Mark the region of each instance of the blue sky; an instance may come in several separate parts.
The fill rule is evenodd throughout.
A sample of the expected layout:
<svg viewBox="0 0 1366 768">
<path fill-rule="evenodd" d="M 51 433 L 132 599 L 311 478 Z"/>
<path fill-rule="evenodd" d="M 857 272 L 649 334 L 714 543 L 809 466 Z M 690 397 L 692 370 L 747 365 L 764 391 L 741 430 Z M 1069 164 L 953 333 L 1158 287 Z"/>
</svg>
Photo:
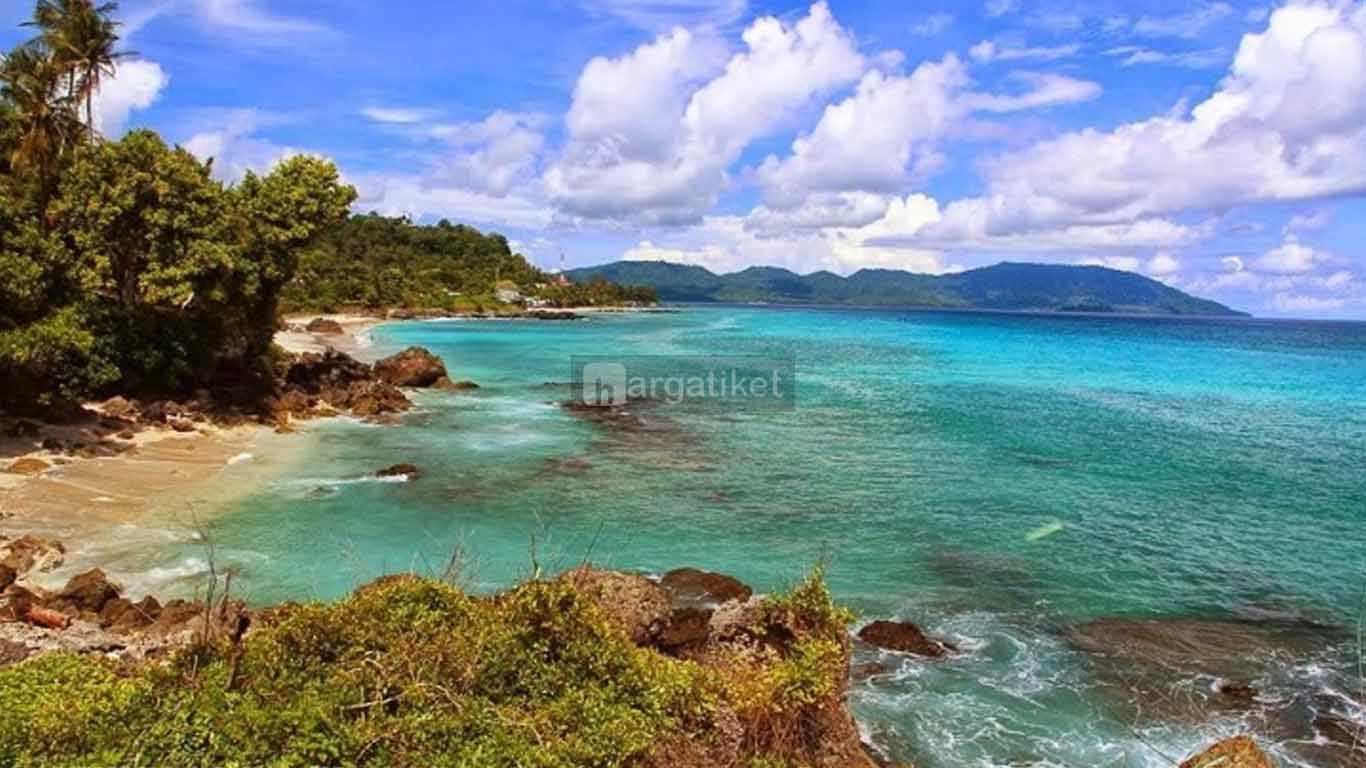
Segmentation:
<svg viewBox="0 0 1366 768">
<path fill-rule="evenodd" d="M 462 221 L 503 232 L 542 266 L 653 258 L 699 263 L 721 272 L 759 263 L 849 273 L 868 266 L 944 272 L 1009 260 L 1103 264 L 1139 272 L 1261 315 L 1366 318 L 1366 2 L 1225 3 L 1002 0 L 969 3 L 833 0 L 819 3 L 730 0 L 464 0 L 454 3 L 354 0 L 126 0 L 121 9 L 127 47 L 136 52 L 101 96 L 100 123 L 107 135 L 146 125 L 207 158 L 226 181 L 300 151 L 330 156 L 362 193 L 358 209 Z M 0 44 L 24 40 L 28 0 L 9 0 L 0 11 Z"/>
</svg>

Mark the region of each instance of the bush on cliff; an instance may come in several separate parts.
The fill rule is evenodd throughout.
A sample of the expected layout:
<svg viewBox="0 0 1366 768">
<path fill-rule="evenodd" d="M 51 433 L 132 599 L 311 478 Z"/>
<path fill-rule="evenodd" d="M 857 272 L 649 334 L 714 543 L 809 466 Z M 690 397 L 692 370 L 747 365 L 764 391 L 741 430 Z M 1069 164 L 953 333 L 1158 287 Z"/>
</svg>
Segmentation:
<svg viewBox="0 0 1366 768">
<path fill-rule="evenodd" d="M 589 766 L 674 765 L 689 745 L 734 741 L 741 763 L 802 765 L 802 751 L 786 751 L 773 733 L 789 734 L 816 707 L 827 707 L 845 680 L 844 620 L 817 579 L 761 609 L 766 621 L 786 612 L 798 630 L 793 653 L 719 665 L 675 658 L 634 643 L 600 608 L 568 582 L 533 581 L 495 597 L 473 597 L 442 583 L 401 577 L 381 580 L 339 603 L 285 607 L 262 619 L 238 647 L 226 643 L 187 650 L 167 664 L 123 668 L 102 660 L 58 655 L 39 657 L 0 672 L 0 766 L 254 766 L 258 765 Z M 738 713 L 746 728 L 762 721 L 778 729 L 743 736 L 726 732 Z"/>
</svg>

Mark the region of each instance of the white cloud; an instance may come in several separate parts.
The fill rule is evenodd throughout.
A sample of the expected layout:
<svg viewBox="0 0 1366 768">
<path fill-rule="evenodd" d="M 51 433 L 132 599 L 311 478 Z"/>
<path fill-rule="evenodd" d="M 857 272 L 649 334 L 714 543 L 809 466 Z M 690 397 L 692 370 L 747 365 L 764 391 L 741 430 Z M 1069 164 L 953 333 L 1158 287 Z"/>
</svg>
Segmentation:
<svg viewBox="0 0 1366 768">
<path fill-rule="evenodd" d="M 141 4 L 123 8 L 120 34 L 127 40 L 157 19 L 172 15 L 187 15 L 193 18 L 203 29 L 232 43 L 246 47 L 279 48 L 296 46 L 305 41 L 338 40 L 341 33 L 326 24 L 303 18 L 278 14 L 262 8 L 260 0 L 149 0 Z"/>
<path fill-rule="evenodd" d="M 1283 230 L 1285 234 L 1307 231 L 1315 231 L 1327 228 L 1334 220 L 1334 211 L 1330 208 L 1321 208 L 1296 214 L 1288 221 Z"/>
<path fill-rule="evenodd" d="M 1138 272 L 1141 265 L 1141 260 L 1134 256 L 1112 255 L 1102 257 L 1092 256 L 1079 259 L 1076 263 L 1085 266 L 1099 266 L 1127 272 Z"/>
<path fill-rule="evenodd" d="M 853 95 L 827 107 L 813 131 L 794 140 L 788 157 L 768 156 L 755 175 L 763 188 L 764 205 L 751 220 L 765 232 L 782 223 L 823 221 L 829 226 L 866 224 L 876 207 L 863 198 L 851 207 L 847 192 L 890 194 L 900 191 L 909 179 L 927 176 L 945 162 L 937 147 L 938 142 L 961 127 L 972 112 L 1009 112 L 1088 100 L 1100 95 L 1097 84 L 1052 74 L 1017 73 L 1011 78 L 1027 86 L 1018 94 L 990 94 L 968 91 L 971 81 L 960 59 L 950 53 L 939 61 L 924 62 L 909 75 L 889 75 L 875 70 L 864 76 Z"/>
<path fill-rule="evenodd" d="M 1150 275 L 1161 277 L 1171 276 L 1180 272 L 1182 268 L 1182 262 L 1169 251 L 1158 251 L 1146 264 L 1143 271 Z"/>
<path fill-rule="evenodd" d="M 189 0 L 201 21 L 215 30 L 240 42 L 275 47 L 293 45 L 303 38 L 328 38 L 337 36 L 336 31 L 326 25 L 307 19 L 282 15 L 261 8 L 256 0 Z"/>
<path fill-rule="evenodd" d="M 148 108 L 156 101 L 169 82 L 169 77 L 157 62 L 136 59 L 119 62 L 113 75 L 104 79 L 94 99 L 94 115 L 96 129 L 105 137 L 116 138 L 124 132 L 131 112 Z"/>
<path fill-rule="evenodd" d="M 426 122 L 432 119 L 433 114 L 430 110 L 417 108 L 377 107 L 368 107 L 361 110 L 361 114 L 371 121 L 386 124 L 411 125 Z"/>
<path fill-rule="evenodd" d="M 553 224 L 554 212 L 548 205 L 534 197 L 534 193 L 498 195 L 437 183 L 418 175 L 363 174 L 346 178 L 358 188 L 359 198 L 354 207 L 360 211 L 374 211 L 391 216 L 405 215 L 415 219 L 425 217 L 444 218 L 491 227 L 514 227 L 530 229 L 543 229 Z"/>
<path fill-rule="evenodd" d="M 571 217 L 676 223 L 698 220 L 713 204 L 728 181 L 728 169 L 751 142 L 788 123 L 811 100 L 857 78 L 866 64 L 851 36 L 834 20 L 824 2 L 813 4 L 808 14 L 790 25 L 770 16 L 756 20 L 742 34 L 746 49 L 728 59 L 723 72 L 691 92 L 680 112 L 678 103 L 699 70 L 691 35 L 680 30 L 659 38 L 622 59 L 594 59 L 580 77 L 568 120 L 569 142 L 560 159 L 546 172 L 545 181 L 553 201 Z M 633 66 L 644 60 L 649 66 Z"/>
<path fill-rule="evenodd" d="M 1274 298 L 1274 306 L 1277 310 L 1288 313 L 1301 312 L 1312 314 L 1317 314 L 1337 311 L 1345 307 L 1348 303 L 1346 299 L 1337 297 L 1319 297 L 1308 295 L 1284 293 L 1277 293 Z"/>
<path fill-rule="evenodd" d="M 536 114 L 506 112 L 500 110 L 481 121 L 431 125 L 427 129 L 430 135 L 446 143 L 451 151 L 435 160 L 432 173 L 442 184 L 495 196 L 506 196 L 515 186 L 530 182 L 533 178 L 545 140 L 541 130 L 545 119 Z"/>
<path fill-rule="evenodd" d="M 810 193 L 849 191 L 894 192 L 904 183 L 907 170 L 916 156 L 932 151 L 934 141 L 966 113 L 959 97 L 970 81 L 960 61 L 952 53 L 939 62 L 925 62 L 908 76 L 887 75 L 875 70 L 864 76 L 853 95 L 827 107 L 813 131 L 793 141 L 790 156 L 782 160 L 770 155 L 757 172 L 767 205 L 789 209 L 804 202 Z"/>
<path fill-rule="evenodd" d="M 990 18 L 997 18 L 1015 12 L 1019 7 L 1020 0 L 986 0 L 985 7 L 986 15 Z"/>
<path fill-rule="evenodd" d="M 737 21 L 745 15 L 748 9 L 747 0 L 582 0 L 583 7 L 594 13 L 618 18 L 634 26 L 653 31 L 667 30 L 680 26 L 723 26 Z"/>
<path fill-rule="evenodd" d="M 1305 200 L 1366 191 L 1366 5 L 1357 5 L 1350 14 L 1339 6 L 1299 3 L 1273 13 L 1266 33 L 1245 35 L 1230 72 L 1213 95 L 1186 114 L 1184 110 L 1104 131 L 1088 129 L 1063 135 L 997 158 L 986 165 L 989 193 L 984 199 L 953 204 L 973 211 L 971 218 L 986 217 L 981 226 L 994 233 L 1026 232 L 1063 226 L 1132 224 L 1178 212 L 1214 209 L 1268 200 Z"/>
<path fill-rule="evenodd" d="M 1162 51 L 1139 46 L 1119 46 L 1102 52 L 1108 56 L 1123 57 L 1119 65 L 1125 67 L 1131 67 L 1141 65 L 1155 65 L 1170 66 L 1198 70 L 1216 68 L 1227 64 L 1229 52 L 1222 48 L 1185 51 Z"/>
<path fill-rule="evenodd" d="M 1293 236 L 1286 238 L 1282 245 L 1263 254 L 1254 264 L 1259 271 L 1281 274 L 1301 274 L 1312 272 L 1319 261 L 1323 260 L 1324 256 L 1311 247 L 1301 244 Z"/>
<path fill-rule="evenodd" d="M 1228 4 L 1223 2 L 1215 2 L 1205 4 L 1187 13 L 1165 17 L 1145 16 L 1139 19 L 1134 26 L 1134 32 L 1140 35 L 1152 37 L 1166 37 L 1197 38 L 1209 27 L 1231 15 L 1234 9 Z"/>
<path fill-rule="evenodd" d="M 872 267 L 898 269 L 924 273 L 938 273 L 961 270 L 959 266 L 945 263 L 941 253 L 934 250 L 877 246 L 868 242 L 878 233 L 875 227 L 789 232 L 781 236 L 759 237 L 743 218 L 731 216 L 711 216 L 694 226 L 670 232 L 667 243 L 646 239 L 627 251 L 623 258 L 630 260 L 659 260 L 700 265 L 717 272 L 735 271 L 756 264 L 779 266 L 801 273 L 824 270 L 845 274 Z M 894 204 L 890 217 L 916 216 L 915 201 Z"/>
<path fill-rule="evenodd" d="M 251 109 L 235 110 L 203 110 L 199 121 L 203 127 L 182 143 L 183 147 L 203 161 L 213 160 L 214 176 L 225 181 L 234 182 L 242 178 L 247 171 L 266 172 L 281 160 L 303 153 L 299 149 L 274 143 L 257 135 L 260 129 L 287 121 L 282 116 Z"/>
<path fill-rule="evenodd" d="M 953 24 L 954 18 L 951 14 L 940 12 L 929 15 L 912 25 L 911 30 L 914 35 L 925 37 L 933 37 L 940 34 Z"/>
<path fill-rule="evenodd" d="M 973 94 L 966 98 L 967 106 L 972 110 L 1003 113 L 1090 101 L 1101 96 L 1102 89 L 1099 84 L 1058 74 L 1029 72 L 1015 72 L 1010 76 L 1014 80 L 1025 83 L 1027 90 L 1017 94 Z"/>
<path fill-rule="evenodd" d="M 990 40 L 983 40 L 970 48 L 969 55 L 978 62 L 1035 60 L 1040 61 L 1051 61 L 1075 56 L 1080 50 L 1080 44 L 1071 44 L 1048 47 L 1016 47 L 1002 46 Z"/>
</svg>

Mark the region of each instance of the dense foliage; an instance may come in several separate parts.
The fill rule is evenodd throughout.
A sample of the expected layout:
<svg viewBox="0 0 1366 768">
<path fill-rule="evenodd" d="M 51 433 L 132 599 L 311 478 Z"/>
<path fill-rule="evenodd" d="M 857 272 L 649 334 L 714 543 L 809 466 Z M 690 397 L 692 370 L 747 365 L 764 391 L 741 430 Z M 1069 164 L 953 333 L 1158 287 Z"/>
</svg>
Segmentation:
<svg viewBox="0 0 1366 768">
<path fill-rule="evenodd" d="M 658 750 L 672 744 L 709 743 L 737 714 L 748 735 L 741 749 L 744 765 L 799 765 L 793 750 L 813 709 L 838 700 L 847 660 L 841 641 L 848 616 L 833 606 L 819 576 L 767 604 L 766 610 L 801 634 L 790 656 L 776 663 L 751 655 L 721 667 L 680 660 L 638 645 L 568 581 L 532 581 L 499 596 L 477 598 L 442 583 L 400 576 L 363 588 L 344 602 L 287 607 L 236 646 L 211 644 L 186 651 L 167 665 L 119 667 L 100 659 L 57 655 L 38 657 L 0 672 L 0 766 L 536 766 L 573 767 L 677 764 Z"/>
<path fill-rule="evenodd" d="M 294 273 L 297 253 L 345 215 L 355 195 L 330 163 L 308 156 L 288 159 L 263 178 L 250 174 L 234 187 L 213 179 L 210 165 L 142 130 L 115 141 L 103 141 L 94 132 L 90 98 L 118 57 L 111 5 L 95 7 L 87 0 L 41 0 L 32 21 L 41 34 L 5 56 L 0 73 L 0 259 L 0 408 L 25 409 L 59 406 L 105 389 L 171 391 L 228 382 L 248 388 L 261 387 L 280 289 Z"/>
<path fill-rule="evenodd" d="M 569 276 L 576 281 L 603 279 L 654 287 L 663 300 L 697 302 L 750 302 L 981 309 L 1019 311 L 1067 311 L 1207 315 L 1234 315 L 1239 313 L 1213 301 L 1198 298 L 1139 274 L 1092 266 L 1004 263 L 954 274 L 930 275 L 883 269 L 864 269 L 846 277 L 827 272 L 800 275 L 781 268 L 754 267 L 732 274 L 718 275 L 702 267 L 658 262 L 626 261 L 572 271 Z"/>
<path fill-rule="evenodd" d="M 506 238 L 498 234 L 484 234 L 474 228 L 442 221 L 432 226 L 417 225 L 405 218 L 389 218 L 371 214 L 356 216 L 332 229 L 303 254 L 297 276 L 285 290 L 284 301 L 290 310 L 334 311 L 345 308 L 407 308 L 417 310 L 480 310 L 497 308 L 496 289 L 500 284 L 530 298 L 543 300 L 551 306 L 591 306 L 654 301 L 654 291 L 620 286 L 603 281 L 590 285 L 557 285 L 555 278 L 534 267 L 521 255 L 513 252 Z"/>
</svg>

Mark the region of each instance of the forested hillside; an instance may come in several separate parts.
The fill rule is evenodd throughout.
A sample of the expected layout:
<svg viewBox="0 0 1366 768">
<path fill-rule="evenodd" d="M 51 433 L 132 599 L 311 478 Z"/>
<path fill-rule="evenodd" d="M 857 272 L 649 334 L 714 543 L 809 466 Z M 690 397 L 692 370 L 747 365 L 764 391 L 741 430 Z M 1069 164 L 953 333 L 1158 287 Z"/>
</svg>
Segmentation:
<svg viewBox="0 0 1366 768">
<path fill-rule="evenodd" d="M 826 271 L 802 275 L 776 267 L 753 267 L 733 274 L 717 275 L 702 267 L 660 262 L 626 261 L 571 271 L 571 280 L 582 281 L 604 279 L 654 287 L 662 300 L 684 302 L 753 302 L 1009 310 L 1015 311 L 1110 312 L 1193 315 L 1235 315 L 1242 314 L 1219 303 L 1195 297 L 1145 276 L 1096 266 L 1007 263 L 945 275 L 928 275 L 888 269 L 865 269 L 844 277 Z"/>
<path fill-rule="evenodd" d="M 564 286 L 514 251 L 504 236 L 444 221 L 428 226 L 415 224 L 406 218 L 388 218 L 373 214 L 355 216 L 328 230 L 302 254 L 296 276 L 286 288 L 283 296 L 286 309 L 330 311 L 346 308 L 389 308 L 475 310 L 496 305 L 495 286 L 500 283 L 530 297 L 542 299 L 552 306 L 588 306 L 634 302 L 653 303 L 655 292 L 610 284 L 604 281 Z"/>
</svg>

